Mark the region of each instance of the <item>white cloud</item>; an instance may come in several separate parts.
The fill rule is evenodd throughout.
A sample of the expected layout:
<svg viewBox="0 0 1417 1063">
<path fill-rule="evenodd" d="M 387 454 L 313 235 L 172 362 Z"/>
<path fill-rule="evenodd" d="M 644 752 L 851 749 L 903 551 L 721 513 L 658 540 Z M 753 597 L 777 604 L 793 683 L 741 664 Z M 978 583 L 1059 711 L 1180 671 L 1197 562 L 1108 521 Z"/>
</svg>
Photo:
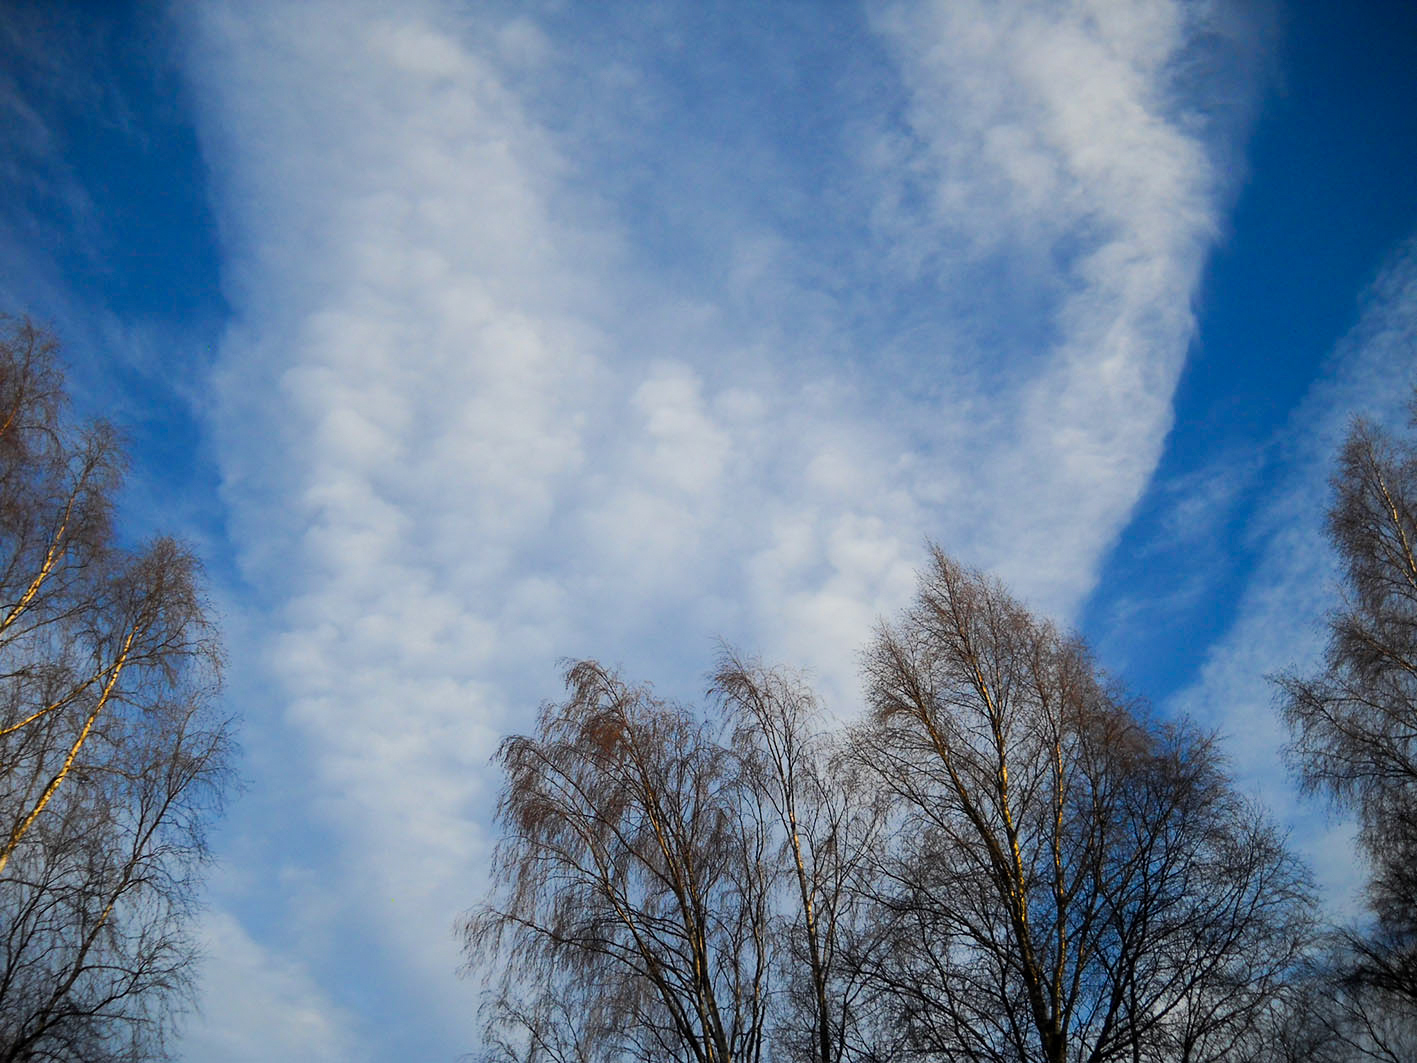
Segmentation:
<svg viewBox="0 0 1417 1063">
<path fill-rule="evenodd" d="M 1247 47 L 1199 6 L 1155 0 L 1126 4 L 1081 1 L 1068 3 L 906 3 L 884 6 L 878 20 L 902 59 L 910 100 L 907 136 L 896 136 L 883 150 L 887 196 L 877 220 L 919 268 L 969 280 L 971 293 L 1006 286 L 1025 307 L 1024 320 L 1047 323 L 1041 331 L 1003 335 L 1005 362 L 996 350 L 981 372 L 979 349 L 955 354 L 975 371 L 1008 382 L 995 401 L 995 427 L 965 445 L 987 481 L 1028 487 L 996 492 L 958 532 L 969 541 L 987 542 L 982 558 L 1048 610 L 1065 614 L 1089 591 L 1099 557 L 1121 528 L 1156 464 L 1170 423 L 1170 400 L 1196 326 L 1190 306 L 1228 188 L 1213 159 L 1230 151 L 1226 141 L 1200 137 L 1200 109 L 1217 101 L 1186 98 L 1178 91 L 1202 36 L 1212 34 L 1212 46 L 1242 54 Z"/>
<path fill-rule="evenodd" d="M 190 1032 L 180 1040 L 180 1051 L 186 1058 L 204 1060 L 264 1060 L 270 1063 L 349 1063 L 370 1058 L 349 1035 L 349 1018 L 332 1005 L 308 973 L 295 962 L 276 957 L 256 943 L 230 914 L 218 911 L 206 915 L 200 936 L 206 957 L 201 967 L 202 985 L 201 1012 L 189 1022 Z"/>
<path fill-rule="evenodd" d="M 234 322 L 222 345 L 216 425 L 233 537 L 267 629 L 262 644 L 271 697 L 250 722 L 288 740 L 299 775 L 272 773 L 255 784 L 285 794 L 290 836 L 261 844 L 317 847 L 331 905 L 351 926 L 346 944 L 378 957 L 328 993 L 351 1016 L 373 980 L 405 987 L 432 1044 L 471 1048 L 473 988 L 451 978 L 459 958 L 450 926 L 481 890 L 492 781 L 485 764 L 500 729 L 526 726 L 537 700 L 553 694 L 556 657 L 601 655 L 677 694 L 699 691 L 716 634 L 816 672 L 830 705 L 852 703 L 856 654 L 874 619 L 907 599 L 925 534 L 1000 570 L 1052 609 L 1075 605 L 1149 475 L 1168 423 L 1170 394 L 1192 326 L 1187 307 L 1218 207 L 1206 151 L 1167 92 L 1168 65 L 1196 35 L 1171 4 L 1139 4 L 1136 17 L 1039 7 L 894 9 L 882 25 L 900 49 L 912 118 L 896 160 L 928 194 L 924 208 L 881 213 L 884 234 L 903 233 L 942 291 L 981 277 L 981 262 L 1020 265 L 1052 339 L 1038 352 L 973 347 L 966 339 L 1013 279 L 982 286 L 975 320 L 935 319 L 930 328 L 950 348 L 939 384 L 916 397 L 864 356 L 836 364 L 830 354 L 869 341 L 839 302 L 856 283 L 904 297 L 920 280 L 896 260 L 819 262 L 761 221 L 717 231 L 733 205 L 708 204 L 699 238 L 731 267 L 690 295 L 637 259 L 632 204 L 595 201 L 596 159 L 569 154 L 509 85 L 562 47 L 522 16 L 504 25 L 441 5 L 210 3 L 186 15 L 192 77 L 220 208 Z M 325 985 L 335 961 L 301 954 Z M 357 1034 L 401 1047 L 367 1020 Z M 615 145 L 653 153 L 623 130 Z M 667 201 L 693 192 L 677 187 L 650 191 Z M 837 329 L 836 347 L 824 354 L 813 346 Z"/>
<path fill-rule="evenodd" d="M 333 829 L 340 842 L 329 875 L 332 905 L 367 926 L 355 936 L 381 952 L 390 969 L 364 976 L 412 983 L 468 1048 L 467 989 L 452 978 L 459 959 L 451 931 L 457 912 L 472 902 L 483 843 L 469 809 L 488 800 L 481 779 L 504 705 L 481 678 L 515 635 L 500 624 L 509 563 L 550 520 L 558 487 L 581 463 L 578 400 L 587 387 L 585 344 L 546 306 L 558 269 L 543 187 L 555 160 L 484 62 L 413 9 L 390 21 L 357 6 L 209 5 L 192 20 L 193 70 L 206 105 L 210 156 L 217 162 L 237 322 L 224 343 L 218 428 L 236 541 L 253 584 L 275 608 L 268 660 L 285 708 L 270 723 L 290 729 L 308 756 L 308 779 L 258 781 L 291 790 L 291 804 L 319 818 L 291 823 L 293 833 Z M 512 593 L 510 603 L 523 615 L 536 596 Z"/>
</svg>

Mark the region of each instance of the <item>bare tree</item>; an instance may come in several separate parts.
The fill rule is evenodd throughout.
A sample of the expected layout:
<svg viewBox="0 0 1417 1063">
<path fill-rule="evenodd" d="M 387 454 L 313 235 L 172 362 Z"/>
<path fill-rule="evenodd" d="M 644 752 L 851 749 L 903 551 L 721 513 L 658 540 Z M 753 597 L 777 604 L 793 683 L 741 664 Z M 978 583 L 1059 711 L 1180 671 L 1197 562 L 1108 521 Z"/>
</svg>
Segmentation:
<svg viewBox="0 0 1417 1063">
<path fill-rule="evenodd" d="M 111 500 L 122 479 L 123 457 L 114 431 L 100 424 L 76 430 L 66 421 L 65 396 L 53 338 L 27 323 L 6 320 L 0 338 L 0 1060 L 137 1060 L 163 1057 L 165 1037 L 191 988 L 192 950 L 184 932 L 205 850 L 203 827 L 229 775 L 229 738 L 225 722 L 213 716 L 220 648 L 205 615 L 196 560 L 175 542 L 163 538 L 135 551 L 116 546 Z"/>
<path fill-rule="evenodd" d="M 877 873 L 881 921 L 890 940 L 872 969 L 915 1056 L 966 1060 L 1229 1060 L 1259 1053 L 1268 1016 L 1298 960 L 1310 926 L 1306 878 L 1265 820 L 1233 791 L 1212 740 L 1184 724 L 1161 728 L 1144 720 L 1101 680 L 1083 645 L 1030 614 L 996 582 L 962 567 L 936 549 L 914 605 L 897 624 L 882 627 L 866 658 L 871 717 L 855 734 L 855 749 L 894 800 L 893 850 Z"/>
<path fill-rule="evenodd" d="M 710 709 L 702 714 L 657 699 L 587 661 L 567 672 L 568 702 L 543 708 L 536 737 L 510 737 L 497 754 L 507 776 L 498 813 L 504 832 L 494 865 L 500 895 L 473 915 L 466 926 L 471 960 L 500 969 L 486 1000 L 486 1040 L 492 1058 L 585 1061 L 620 1058 L 719 1060 L 796 1059 L 825 1063 L 864 1057 L 874 1044 L 863 1007 L 872 991 L 860 965 L 846 962 L 870 931 L 867 909 L 856 881 L 884 812 L 880 802 L 862 799 L 858 766 L 837 756 L 813 695 L 800 678 L 725 654 L 712 680 Z"/>
<path fill-rule="evenodd" d="M 486 1040 L 497 1059 L 595 1061 L 628 1058 L 725 1063 L 755 1063 L 764 1055 L 769 986 L 767 832 L 755 801 L 744 800 L 742 776 L 715 723 L 624 682 L 594 662 L 579 662 L 567 670 L 568 700 L 542 707 L 535 735 L 506 738 L 496 756 L 507 776 L 496 814 L 504 832 L 493 859 L 494 900 L 472 914 L 465 927 L 470 962 L 502 970 L 488 994 Z"/>
<path fill-rule="evenodd" d="M 825 729 L 820 706 L 806 681 L 799 676 L 724 652 L 710 688 L 728 710 L 734 745 L 756 801 L 765 812 L 774 837 L 772 878 L 779 886 L 775 942 L 783 990 L 773 1010 L 778 1057 L 824 1063 L 866 1057 L 879 1046 L 871 1021 L 873 987 L 858 957 L 869 954 L 875 926 L 859 880 L 868 870 L 886 813 L 885 804 L 874 795 L 858 765 Z"/>
<path fill-rule="evenodd" d="M 866 656 L 872 714 L 844 735 L 825 730 L 816 700 L 802 678 L 725 653 L 709 687 L 718 712 L 699 713 L 658 699 L 589 661 L 569 668 L 567 701 L 543 707 L 535 735 L 507 738 L 497 755 L 506 775 L 497 815 L 503 833 L 493 862 L 494 896 L 465 926 L 470 961 L 489 974 L 486 1041 L 492 1059 L 589 1063 L 622 1058 L 717 1061 L 777 1059 L 833 1063 L 914 1059 L 1063 1062 L 1285 1060 L 1312 918 L 1307 878 L 1262 815 L 1234 791 L 1213 740 L 1188 725 L 1148 721 L 1103 681 L 1082 645 L 1031 615 L 999 586 L 936 552 L 914 610 L 881 632 Z"/>
<path fill-rule="evenodd" d="M 1382 1058 L 1404 1053 L 1417 1044 L 1417 440 L 1395 439 L 1362 419 L 1354 421 L 1331 482 L 1334 496 L 1328 517 L 1329 534 L 1345 569 L 1345 599 L 1329 620 L 1330 635 L 1323 671 L 1314 677 L 1282 676 L 1282 711 L 1293 737 L 1289 756 L 1306 790 L 1326 795 L 1359 818 L 1360 844 L 1371 870 L 1366 896 L 1373 918 L 1368 926 L 1346 933 L 1347 963 L 1337 965 L 1333 975 L 1343 984 L 1337 998 L 1374 1054 Z"/>
</svg>

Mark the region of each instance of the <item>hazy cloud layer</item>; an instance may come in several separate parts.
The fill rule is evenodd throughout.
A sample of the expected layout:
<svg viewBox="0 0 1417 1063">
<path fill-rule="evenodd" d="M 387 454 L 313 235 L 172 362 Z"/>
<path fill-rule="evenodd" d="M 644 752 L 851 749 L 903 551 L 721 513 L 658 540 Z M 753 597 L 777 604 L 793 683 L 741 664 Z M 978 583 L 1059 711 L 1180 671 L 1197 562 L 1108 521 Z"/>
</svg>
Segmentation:
<svg viewBox="0 0 1417 1063">
<path fill-rule="evenodd" d="M 257 840 L 291 876 L 228 891 L 244 927 L 219 914 L 212 933 L 238 945 L 215 979 L 259 1001 L 290 1000 L 285 1043 L 336 1056 L 343 1037 L 377 1040 L 383 1012 L 419 1008 L 426 1044 L 382 1046 L 415 1054 L 470 1047 L 473 987 L 455 982 L 454 917 L 480 893 L 492 780 L 486 762 L 501 731 L 526 726 L 562 655 L 601 655 L 679 694 L 697 691 L 717 635 L 817 672 L 832 702 L 850 712 L 856 653 L 874 619 L 906 599 L 925 535 L 1000 572 L 1047 609 L 1072 610 L 1150 476 L 1169 424 L 1171 394 L 1194 329 L 1189 304 L 1226 195 L 1213 161 L 1234 149 L 1181 78 L 1202 47 L 1242 49 L 1181 4 L 896 4 L 871 18 L 894 79 L 832 141 L 834 181 L 817 209 L 870 218 L 870 255 L 829 230 L 808 247 L 719 197 L 778 172 L 770 162 L 694 148 L 722 172 L 680 235 L 720 268 L 690 268 L 700 291 L 657 272 L 648 255 L 656 210 L 696 189 L 639 186 L 649 202 L 622 200 L 622 171 L 651 156 L 663 85 L 639 73 L 655 54 L 608 57 L 588 93 L 615 93 L 640 109 L 597 127 L 554 121 L 564 42 L 521 15 L 504 21 L 439 5 L 211 3 L 184 14 L 189 67 L 221 219 L 231 325 L 221 349 L 216 427 L 232 536 L 251 587 L 247 629 L 263 658 L 268 698 L 248 723 L 271 752 L 256 783 L 288 812 L 288 835 Z M 932 306 L 914 339 L 885 342 L 851 304 L 853 289 Z M 294 906 L 316 896 L 346 931 L 335 940 L 292 930 Z M 214 1009 L 203 1045 L 229 1044 L 252 1004 Z M 783 189 L 810 204 L 817 188 Z"/>
</svg>

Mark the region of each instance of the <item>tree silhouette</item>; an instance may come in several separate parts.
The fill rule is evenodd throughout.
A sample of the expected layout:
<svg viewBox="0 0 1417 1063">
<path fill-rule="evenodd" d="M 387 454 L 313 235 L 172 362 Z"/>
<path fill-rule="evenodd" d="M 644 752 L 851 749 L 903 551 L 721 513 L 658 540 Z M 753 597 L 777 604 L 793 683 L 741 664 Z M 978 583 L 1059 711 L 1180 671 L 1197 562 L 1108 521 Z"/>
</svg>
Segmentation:
<svg viewBox="0 0 1417 1063">
<path fill-rule="evenodd" d="M 1263 815 L 1235 792 L 1213 739 L 1188 724 L 1152 722 L 1103 679 L 1082 644 L 1035 617 L 997 583 L 935 551 L 913 608 L 879 632 L 865 656 L 870 713 L 854 727 L 831 733 L 804 679 L 725 652 L 713 675 L 704 712 L 665 702 L 591 661 L 567 669 L 568 699 L 542 708 L 534 735 L 506 738 L 496 756 L 504 771 L 492 897 L 465 924 L 469 961 L 491 976 L 483 1010 L 491 1059 L 589 1062 L 625 1058 L 728 1063 L 769 1059 L 825 1063 L 912 1060 L 1079 1063 L 1290 1059 L 1313 920 L 1307 877 Z"/>
</svg>

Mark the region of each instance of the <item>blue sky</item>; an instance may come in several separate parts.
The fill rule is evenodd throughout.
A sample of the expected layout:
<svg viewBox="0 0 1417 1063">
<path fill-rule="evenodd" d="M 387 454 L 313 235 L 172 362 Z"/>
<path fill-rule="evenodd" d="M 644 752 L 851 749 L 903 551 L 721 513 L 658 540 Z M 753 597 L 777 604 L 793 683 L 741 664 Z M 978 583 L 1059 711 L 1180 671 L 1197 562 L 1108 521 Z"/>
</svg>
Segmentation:
<svg viewBox="0 0 1417 1063">
<path fill-rule="evenodd" d="M 1189 712 L 1225 733 L 1237 776 L 1288 824 L 1338 907 L 1352 900 L 1343 828 L 1297 802 L 1280 766 L 1267 674 L 1313 664 L 1335 575 L 1321 534 L 1328 462 L 1354 411 L 1399 425 L 1417 368 L 1417 9 L 1404 2 L 1345 5 L 1200 2 L 478 3 L 193 2 L 163 5 L 8 3 L 0 28 L 0 307 L 53 323 L 65 340 L 78 406 L 127 428 L 136 458 L 123 512 L 134 535 L 172 528 L 206 557 L 229 646 L 228 702 L 244 719 L 246 792 L 221 829 L 203 932 L 209 947 L 203 1004 L 183 1043 L 192 1060 L 448 1059 L 475 1046 L 476 982 L 458 981 L 454 919 L 482 893 L 497 735 L 527 726 L 564 656 L 598 656 L 685 698 L 701 690 L 717 637 L 811 672 L 841 718 L 856 711 L 855 653 L 875 620 L 905 603 L 928 536 L 1087 634 L 1103 664 L 1164 713 Z"/>
</svg>

